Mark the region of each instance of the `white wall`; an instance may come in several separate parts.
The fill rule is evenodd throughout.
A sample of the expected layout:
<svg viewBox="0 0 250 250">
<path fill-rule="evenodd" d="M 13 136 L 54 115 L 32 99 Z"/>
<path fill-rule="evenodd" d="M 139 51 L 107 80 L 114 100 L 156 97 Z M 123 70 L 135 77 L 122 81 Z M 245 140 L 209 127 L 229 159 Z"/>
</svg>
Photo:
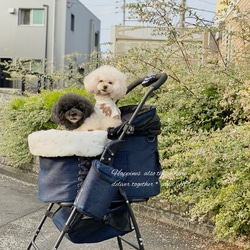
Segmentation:
<svg viewBox="0 0 250 250">
<path fill-rule="evenodd" d="M 76 52 L 83 54 L 91 54 L 95 50 L 94 45 L 94 39 L 95 33 L 99 33 L 100 38 L 100 20 L 95 16 L 83 5 L 77 0 L 71 0 L 67 7 L 66 12 L 66 37 L 65 50 L 65 54 L 70 54 Z M 71 14 L 75 15 L 75 27 L 74 31 L 71 30 Z M 80 57 L 77 59 L 81 61 Z"/>
<path fill-rule="evenodd" d="M 45 57 L 45 47 L 46 29 L 46 25 L 40 26 L 29 26 L 31 25 L 23 26 L 18 24 L 18 12 L 19 8 L 44 8 L 42 4 L 49 4 L 52 0 L 27 0 L 23 1 L 17 0 L 0 0 L 0 57 L 27 57 L 35 59 L 40 59 Z M 9 14 L 9 8 L 15 8 L 15 14 Z"/>
<path fill-rule="evenodd" d="M 94 32 L 100 32 L 100 20 L 95 16 L 84 6 L 77 0 L 4 0 L 0 0 L 0 58 L 21 58 L 23 57 L 35 59 L 44 59 L 47 55 L 47 61 L 52 62 L 56 69 L 60 69 L 60 65 L 64 65 L 64 57 L 66 54 L 70 54 L 76 51 L 81 54 L 88 54 L 92 52 L 90 48 L 94 48 L 90 44 L 90 26 L 91 20 L 95 23 L 94 28 Z M 30 26 L 32 25 L 23 26 L 18 24 L 18 12 L 19 8 L 40 8 L 45 10 L 46 14 L 48 9 L 48 23 L 46 23 L 47 16 L 45 13 L 45 24 L 42 26 Z M 70 28 L 71 17 L 71 13 L 75 15 L 75 30 L 73 33 Z M 14 8 L 16 13 L 12 14 L 8 12 L 9 8 Z M 47 42 L 47 54 L 46 51 L 46 40 Z"/>
</svg>

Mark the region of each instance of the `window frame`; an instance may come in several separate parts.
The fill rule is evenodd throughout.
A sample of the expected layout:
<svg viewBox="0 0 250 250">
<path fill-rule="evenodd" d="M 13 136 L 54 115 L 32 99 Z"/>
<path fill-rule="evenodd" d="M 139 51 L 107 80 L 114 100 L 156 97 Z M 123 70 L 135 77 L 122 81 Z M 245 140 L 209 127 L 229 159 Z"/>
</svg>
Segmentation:
<svg viewBox="0 0 250 250">
<path fill-rule="evenodd" d="M 45 24 L 45 9 L 41 8 L 19 8 L 19 15 L 18 22 L 19 26 L 38 26 L 43 27 Z M 43 11 L 43 21 L 42 19 L 43 23 L 41 24 L 35 24 L 34 21 L 34 10 L 39 10 Z M 30 16 L 30 20 L 29 24 L 26 24 L 22 23 L 22 11 L 26 11 L 29 10 Z"/>
</svg>

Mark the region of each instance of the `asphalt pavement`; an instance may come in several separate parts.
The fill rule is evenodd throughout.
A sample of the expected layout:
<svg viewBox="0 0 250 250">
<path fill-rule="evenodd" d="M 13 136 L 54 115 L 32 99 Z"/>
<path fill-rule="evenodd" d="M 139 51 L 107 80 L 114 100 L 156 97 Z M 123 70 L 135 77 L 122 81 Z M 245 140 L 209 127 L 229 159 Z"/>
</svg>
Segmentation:
<svg viewBox="0 0 250 250">
<path fill-rule="evenodd" d="M 37 192 L 36 177 L 27 173 L 23 174 L 20 173 L 10 174 L 0 168 L 0 250 L 26 250 L 31 239 L 48 205 L 36 198 Z M 186 250 L 192 250 L 199 249 L 210 250 L 214 249 L 219 250 L 233 250 L 244 249 L 224 242 L 215 242 L 213 239 L 196 234 L 190 232 L 170 225 L 161 223 L 146 217 L 140 214 L 137 217 L 138 222 L 146 250 L 171 250 L 175 249 Z M 42 229 L 36 242 L 41 250 L 46 250 L 53 249 L 53 245 L 59 234 L 59 232 L 50 219 L 48 219 Z M 119 249 L 115 238 L 100 243 L 90 244 L 74 244 L 64 238 L 59 249 L 66 250 L 78 250 L 82 249 L 99 250 L 108 250 Z M 130 233 L 127 237 L 131 240 L 135 240 L 134 234 Z M 124 250 L 134 249 L 127 245 L 124 245 Z"/>
</svg>

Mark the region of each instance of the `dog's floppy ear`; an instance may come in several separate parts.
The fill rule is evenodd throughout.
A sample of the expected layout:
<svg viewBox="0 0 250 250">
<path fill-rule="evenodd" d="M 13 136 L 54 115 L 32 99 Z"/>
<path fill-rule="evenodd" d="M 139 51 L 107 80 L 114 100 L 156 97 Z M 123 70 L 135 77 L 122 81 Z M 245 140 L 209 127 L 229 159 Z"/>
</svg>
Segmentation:
<svg viewBox="0 0 250 250">
<path fill-rule="evenodd" d="M 110 97 L 113 99 L 119 99 L 125 96 L 127 91 L 126 79 L 126 75 L 119 71 L 118 70 L 118 75 L 114 78 L 115 80 L 113 85 L 113 89 L 111 93 L 110 92 Z"/>
<path fill-rule="evenodd" d="M 96 74 L 96 71 L 94 71 L 92 72 L 84 78 L 84 82 L 83 80 L 84 86 L 85 88 L 88 93 L 91 93 L 96 94 L 97 92 L 97 84 L 99 80 L 99 75 Z"/>
<path fill-rule="evenodd" d="M 51 111 L 51 119 L 55 124 L 59 125 L 60 123 L 60 121 L 58 115 L 58 110 L 57 112 L 58 107 L 57 103 L 55 103 L 52 108 Z"/>
</svg>

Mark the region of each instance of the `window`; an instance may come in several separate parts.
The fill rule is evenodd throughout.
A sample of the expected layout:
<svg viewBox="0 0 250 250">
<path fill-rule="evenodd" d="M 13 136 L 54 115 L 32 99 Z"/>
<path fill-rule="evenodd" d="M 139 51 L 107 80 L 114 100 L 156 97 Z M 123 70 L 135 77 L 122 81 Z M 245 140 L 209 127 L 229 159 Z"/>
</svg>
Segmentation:
<svg viewBox="0 0 250 250">
<path fill-rule="evenodd" d="M 17 66 L 26 70 L 30 73 L 40 73 L 40 74 L 44 73 L 45 61 L 40 59 L 35 59 L 21 58 L 16 61 L 16 66 Z"/>
<path fill-rule="evenodd" d="M 74 31 L 75 25 L 75 17 L 72 13 L 71 15 L 71 31 Z"/>
<path fill-rule="evenodd" d="M 99 44 L 99 32 L 96 32 L 95 35 L 95 46 L 96 48 Z"/>
<path fill-rule="evenodd" d="M 8 67 L 3 64 L 0 64 L 0 88 L 12 88 L 13 86 L 13 80 L 10 80 L 11 76 L 6 72 L 8 69 Z M 8 58 L 0 58 L 0 63 L 11 63 L 12 59 Z"/>
<path fill-rule="evenodd" d="M 38 25 L 40 24 L 44 24 L 44 10 L 39 10 L 35 9 L 37 10 L 33 10 L 33 24 L 38 24 Z"/>
<path fill-rule="evenodd" d="M 26 25 L 30 25 L 30 10 L 24 9 L 22 10 L 21 11 L 21 15 L 20 24 Z"/>
<path fill-rule="evenodd" d="M 19 14 L 19 25 L 44 25 L 44 10 L 42 9 L 20 9 Z"/>
</svg>

